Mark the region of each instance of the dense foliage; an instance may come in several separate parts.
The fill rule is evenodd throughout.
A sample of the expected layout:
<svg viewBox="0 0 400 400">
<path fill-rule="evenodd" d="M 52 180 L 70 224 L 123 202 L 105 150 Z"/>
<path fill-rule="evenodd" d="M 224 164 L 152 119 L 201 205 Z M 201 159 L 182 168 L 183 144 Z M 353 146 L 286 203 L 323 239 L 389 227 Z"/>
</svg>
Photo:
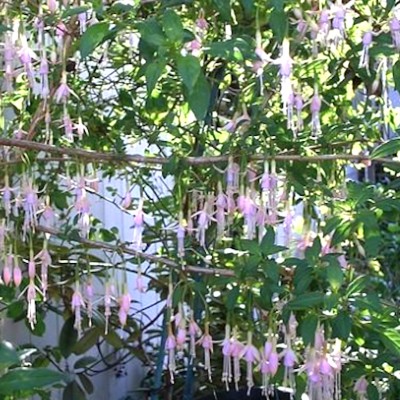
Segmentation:
<svg viewBox="0 0 400 400">
<path fill-rule="evenodd" d="M 110 369 L 138 357 L 149 369 L 143 385 L 154 400 L 162 395 L 191 399 L 218 390 L 260 387 L 267 398 L 276 387 L 295 399 L 398 399 L 400 395 L 399 253 L 400 200 L 399 196 L 400 142 L 396 132 L 400 117 L 394 105 L 400 88 L 400 11 L 394 1 L 238 0 L 91 1 L 87 0 L 0 0 L 1 87 L 0 254 L 2 273 L 0 296 L 4 319 L 25 320 L 33 335 L 45 335 L 47 317 L 53 312 L 65 319 L 58 345 L 29 352 L 30 364 L 39 376 L 50 364 L 61 372 L 41 385 L 19 388 L 28 395 L 37 390 L 46 399 L 42 386 L 65 381 L 64 399 L 83 399 L 94 390 L 91 378 L 105 366 Z M 132 226 L 129 237 L 95 217 L 94 203 L 111 203 L 117 216 L 128 218 Z M 146 320 L 136 297 L 147 290 L 157 291 L 164 306 L 161 314 Z M 18 357 L 4 364 L 0 363 L 6 374 L 24 372 Z M 104 341 L 115 348 L 110 355 L 101 354 Z M 98 358 L 85 354 L 96 349 Z M 3 396 L 23 396 L 11 391 Z"/>
</svg>

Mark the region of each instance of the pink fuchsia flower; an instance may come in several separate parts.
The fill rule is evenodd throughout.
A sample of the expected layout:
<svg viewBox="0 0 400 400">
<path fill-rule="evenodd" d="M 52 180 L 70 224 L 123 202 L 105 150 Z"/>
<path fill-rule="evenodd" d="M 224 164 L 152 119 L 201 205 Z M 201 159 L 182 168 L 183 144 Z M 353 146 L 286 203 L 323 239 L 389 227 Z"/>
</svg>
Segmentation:
<svg viewBox="0 0 400 400">
<path fill-rule="evenodd" d="M 203 348 L 204 350 L 204 369 L 208 372 L 208 376 L 210 383 L 212 380 L 211 359 L 211 355 L 213 351 L 213 340 L 209 332 L 209 325 L 207 322 L 205 325 L 205 330 L 204 335 L 200 338 L 199 343 Z"/>
<path fill-rule="evenodd" d="M 38 191 L 34 188 L 33 184 L 32 179 L 26 179 L 22 186 L 23 202 L 23 206 L 25 213 L 24 223 L 23 228 L 24 234 L 30 229 L 34 231 L 37 224 L 37 216 L 39 204 Z"/>
<path fill-rule="evenodd" d="M 76 123 L 73 125 L 73 129 L 77 132 L 79 140 L 83 140 L 82 139 L 84 135 L 88 135 L 88 128 L 83 124 L 82 119 L 80 116 L 78 119 L 78 123 Z"/>
<path fill-rule="evenodd" d="M 131 300 L 131 297 L 125 286 L 124 292 L 120 298 L 119 303 L 119 310 L 118 314 L 119 318 L 119 322 L 123 328 L 125 326 L 127 321 L 127 317 L 129 313 Z"/>
<path fill-rule="evenodd" d="M 85 12 L 81 12 L 83 13 L 79 13 L 78 18 L 79 22 L 80 32 L 81 36 L 86 30 L 87 26 L 87 13 Z"/>
<path fill-rule="evenodd" d="M 260 361 L 260 354 L 258 350 L 252 343 L 252 333 L 253 332 L 249 331 L 247 336 L 247 343 L 244 347 L 242 351 L 241 356 L 245 359 L 246 363 L 246 378 L 248 390 L 247 394 L 250 395 L 251 390 L 254 385 L 253 374 L 253 365 Z"/>
<path fill-rule="evenodd" d="M 89 276 L 89 277 L 85 284 L 85 292 L 84 290 L 85 296 L 85 300 L 87 307 L 87 313 L 89 321 L 89 327 L 93 326 L 92 325 L 93 307 L 94 291 L 93 284 L 91 276 Z"/>
<path fill-rule="evenodd" d="M 49 10 L 51 13 L 55 13 L 57 11 L 58 7 L 58 1 L 56 0 L 47 0 L 47 6 Z"/>
<path fill-rule="evenodd" d="M 239 164 L 235 163 L 232 157 L 230 157 L 228 161 L 228 165 L 226 171 L 226 187 L 227 193 L 237 193 L 239 188 L 240 168 Z"/>
<path fill-rule="evenodd" d="M 369 383 L 365 377 L 366 376 L 361 376 L 355 383 L 353 389 L 357 396 L 357 399 L 362 400 L 367 399 L 366 395 Z"/>
<path fill-rule="evenodd" d="M 400 50 L 400 21 L 395 15 L 390 21 L 389 23 L 390 31 L 391 34 L 394 47 L 398 50 Z"/>
<path fill-rule="evenodd" d="M 239 384 L 241 376 L 240 361 L 245 345 L 238 340 L 237 337 L 237 330 L 238 329 L 234 328 L 233 336 L 231 340 L 231 354 L 233 361 L 233 378 L 236 390 L 239 390 Z"/>
<path fill-rule="evenodd" d="M 81 308 L 86 306 L 85 305 L 81 292 L 80 294 L 79 285 L 79 283 L 76 283 L 75 290 L 72 296 L 71 303 L 71 308 L 74 313 L 75 317 L 74 327 L 78 332 L 80 335 L 81 331 L 81 321 L 82 323 Z"/>
<path fill-rule="evenodd" d="M 19 58 L 24 68 L 27 77 L 30 84 L 31 88 L 33 88 L 35 83 L 34 78 L 33 60 L 37 59 L 37 57 L 35 53 L 28 45 L 26 38 L 22 38 L 22 42 L 23 42 L 22 46 L 18 52 Z"/>
<path fill-rule="evenodd" d="M 185 47 L 186 52 L 196 57 L 198 57 L 202 54 L 201 53 L 203 47 L 200 38 L 195 38 L 195 39 L 186 43 L 184 49 Z"/>
<path fill-rule="evenodd" d="M 133 246 L 135 250 L 141 251 L 143 243 L 142 238 L 144 227 L 144 217 L 145 215 L 143 209 L 144 200 L 145 199 L 141 198 L 138 205 L 136 212 L 135 211 L 133 230 L 133 241 L 132 239 Z"/>
<path fill-rule="evenodd" d="M 46 296 L 48 285 L 48 267 L 51 265 L 52 261 L 50 254 L 48 251 L 47 246 L 47 241 L 44 241 L 43 249 L 35 256 L 35 259 L 39 259 L 41 264 L 41 287 L 43 294 L 45 300 Z"/>
<path fill-rule="evenodd" d="M 12 192 L 15 190 L 9 186 L 9 179 L 7 174 L 5 177 L 5 185 L 1 190 L 0 188 L 0 193 L 3 193 L 2 198 L 3 207 L 5 211 L 6 216 L 10 216 L 11 210 Z M 1 246 L 0 244 L 0 248 L 1 250 Z"/>
<path fill-rule="evenodd" d="M 232 366 L 231 362 L 232 352 L 232 348 L 231 344 L 232 344 L 230 336 L 231 335 L 230 330 L 230 325 L 226 323 L 225 330 L 225 337 L 222 343 L 223 365 L 222 376 L 221 380 L 225 385 L 228 392 L 229 388 L 229 385 L 232 380 Z"/>
<path fill-rule="evenodd" d="M 299 132 L 303 130 L 304 125 L 302 115 L 302 111 L 304 107 L 303 97 L 299 94 L 297 94 L 294 99 L 294 107 L 296 111 L 296 117 L 297 115 L 296 122 L 296 132 Z"/>
<path fill-rule="evenodd" d="M 211 222 L 216 220 L 213 217 L 213 209 L 214 201 L 212 195 L 208 195 L 206 200 L 204 201 L 202 209 L 194 214 L 192 217 L 197 216 L 197 232 L 196 237 L 199 242 L 201 246 L 205 247 L 206 232 Z"/>
<path fill-rule="evenodd" d="M 372 31 L 368 31 L 364 33 L 362 41 L 363 46 L 362 49 L 361 55 L 360 57 L 359 68 L 369 68 L 369 50 L 371 46 L 373 39 L 373 35 Z"/>
<path fill-rule="evenodd" d="M 109 319 L 112 314 L 111 310 L 112 298 L 112 286 L 111 284 L 108 280 L 105 284 L 104 306 L 105 326 L 105 335 L 109 334 L 108 333 L 109 323 Z"/>
<path fill-rule="evenodd" d="M 172 328 L 169 324 L 169 333 L 167 339 L 166 338 L 165 349 L 167 350 L 168 356 L 168 369 L 170 373 L 170 380 L 173 385 L 174 382 L 174 376 L 176 368 L 175 354 L 176 346 L 176 341 L 175 337 L 172 332 Z"/>
<path fill-rule="evenodd" d="M 36 322 L 36 287 L 33 279 L 30 279 L 27 289 L 27 296 L 28 306 L 27 315 L 28 321 L 31 327 L 31 329 L 33 329 Z"/>
<path fill-rule="evenodd" d="M 203 9 L 201 9 L 195 23 L 196 27 L 196 31 L 197 33 L 200 37 L 204 37 L 209 25 L 206 19 L 205 18 L 205 14 Z"/>
<path fill-rule="evenodd" d="M 139 291 L 141 293 L 145 293 L 147 290 L 147 286 L 144 281 L 143 278 L 142 274 L 140 268 L 136 276 L 135 289 Z"/>
<path fill-rule="evenodd" d="M 15 287 L 19 287 L 22 281 L 22 272 L 20 266 L 19 268 L 18 257 L 16 256 L 14 256 L 14 261 L 13 276 L 13 280 Z"/>
<path fill-rule="evenodd" d="M 201 336 L 202 332 L 200 328 L 193 318 L 189 321 L 189 326 L 188 330 L 190 341 L 190 348 L 189 350 L 190 354 L 194 359 L 196 356 L 196 352 L 195 347 L 196 343 L 196 339 Z"/>
<path fill-rule="evenodd" d="M 125 193 L 121 204 L 122 208 L 126 209 L 130 208 L 130 207 L 132 203 L 132 196 L 129 190 Z"/>
<path fill-rule="evenodd" d="M 9 285 L 11 283 L 12 277 L 13 260 L 13 256 L 10 254 L 5 257 L 5 260 L 2 273 L 3 281 L 5 285 Z"/>
<path fill-rule="evenodd" d="M 318 93 L 318 89 L 316 88 L 315 88 L 313 97 L 312 97 L 310 105 L 310 109 L 312 117 L 312 133 L 314 137 L 315 137 L 320 134 L 321 130 L 320 115 L 321 106 L 322 104 L 321 99 Z"/>
<path fill-rule="evenodd" d="M 68 99 L 72 92 L 66 81 L 66 75 L 64 74 L 61 82 L 55 93 L 55 102 L 59 104 L 62 103 L 66 103 Z"/>
</svg>

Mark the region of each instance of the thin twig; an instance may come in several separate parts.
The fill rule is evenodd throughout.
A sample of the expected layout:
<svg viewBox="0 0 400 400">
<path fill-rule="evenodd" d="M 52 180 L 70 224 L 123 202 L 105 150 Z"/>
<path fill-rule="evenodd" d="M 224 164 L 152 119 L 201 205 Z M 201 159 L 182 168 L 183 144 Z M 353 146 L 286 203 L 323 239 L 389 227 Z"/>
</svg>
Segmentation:
<svg viewBox="0 0 400 400">
<path fill-rule="evenodd" d="M 123 245 L 118 246 L 108 243 L 81 238 L 72 238 L 73 241 L 87 245 L 94 248 L 99 248 L 115 252 L 129 254 L 156 264 L 160 263 L 179 270 L 183 272 L 196 273 L 212 275 L 230 276 L 231 277 L 235 276 L 234 271 L 220 268 L 209 268 L 186 265 L 181 265 L 172 260 L 162 257 L 145 253 L 128 248 Z M 40 232 L 48 233 L 55 236 L 63 236 L 62 232 L 53 228 L 39 226 L 35 228 Z"/>
<path fill-rule="evenodd" d="M 92 162 L 94 160 L 100 163 L 125 163 L 161 165 L 168 164 L 172 159 L 168 157 L 146 156 L 136 155 L 95 152 L 78 148 L 63 148 L 31 141 L 5 138 L 0 138 L 0 145 L 11 147 L 16 147 L 23 148 L 28 150 L 41 151 L 54 154 L 64 154 Z M 279 161 L 311 162 L 334 161 L 340 160 L 354 162 L 370 162 L 387 163 L 400 165 L 400 160 L 388 158 L 374 158 L 364 155 L 340 154 L 326 154 L 310 156 L 287 154 L 270 155 L 264 154 L 255 154 L 249 157 L 249 160 L 256 161 L 274 160 Z M 182 157 L 181 160 L 188 165 L 194 165 L 201 166 L 227 162 L 231 156 L 224 155 L 218 156 L 188 157 Z"/>
</svg>

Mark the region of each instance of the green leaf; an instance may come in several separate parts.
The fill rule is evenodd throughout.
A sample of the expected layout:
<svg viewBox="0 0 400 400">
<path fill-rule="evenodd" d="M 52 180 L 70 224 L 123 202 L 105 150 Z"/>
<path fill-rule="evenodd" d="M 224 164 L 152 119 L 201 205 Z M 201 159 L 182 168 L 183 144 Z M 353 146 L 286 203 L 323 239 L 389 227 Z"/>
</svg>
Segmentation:
<svg viewBox="0 0 400 400">
<path fill-rule="evenodd" d="M 334 292 L 338 291 L 343 283 L 344 279 L 344 274 L 342 269 L 340 265 L 337 260 L 331 260 L 331 262 L 327 267 L 326 271 L 327 275 L 327 279 L 331 287 Z"/>
<path fill-rule="evenodd" d="M 139 28 L 140 33 L 143 40 L 150 45 L 155 47 L 159 47 L 165 44 L 166 38 L 164 33 L 159 23 L 153 18 L 149 18 L 146 22 L 140 25 Z"/>
<path fill-rule="evenodd" d="M 93 327 L 84 333 L 84 334 L 74 345 L 72 350 L 74 354 L 80 355 L 85 353 L 94 346 L 97 342 L 99 337 L 100 337 L 102 330 L 98 327 Z"/>
<path fill-rule="evenodd" d="M 397 137 L 389 140 L 381 144 L 374 149 L 371 154 L 371 158 L 375 159 L 378 158 L 382 158 L 394 155 L 399 151 L 400 151 L 400 138 Z"/>
<path fill-rule="evenodd" d="M 294 282 L 295 288 L 294 293 L 297 294 L 301 294 L 305 292 L 307 290 L 313 279 L 312 269 L 310 267 L 304 266 L 298 266 L 295 271 L 294 278 Z"/>
<path fill-rule="evenodd" d="M 122 348 L 124 344 L 123 341 L 115 331 L 111 331 L 106 335 L 104 337 L 105 341 L 112 346 L 117 349 Z"/>
<path fill-rule="evenodd" d="M 276 9 L 275 7 L 271 13 L 269 21 L 270 26 L 276 37 L 279 42 L 282 42 L 285 37 L 287 33 L 288 26 L 288 22 L 286 13 L 284 11 L 277 8 Z"/>
<path fill-rule="evenodd" d="M 381 399 L 381 397 L 378 390 L 376 386 L 371 383 L 368 385 L 367 392 L 367 396 L 368 400 L 377 400 Z"/>
<path fill-rule="evenodd" d="M 76 381 L 72 381 L 74 382 L 69 383 L 65 389 L 63 393 L 63 400 L 86 400 L 86 396 L 83 389 L 82 388 Z"/>
<path fill-rule="evenodd" d="M 298 310 L 307 309 L 315 306 L 320 305 L 324 302 L 325 296 L 323 293 L 319 292 L 308 292 L 310 293 L 305 293 L 301 295 L 297 296 L 292 300 L 291 300 L 287 303 L 287 307 L 293 310 Z"/>
<path fill-rule="evenodd" d="M 348 286 L 346 295 L 349 297 L 354 294 L 360 294 L 367 287 L 369 280 L 368 276 L 363 275 L 359 276 L 352 281 Z"/>
<path fill-rule="evenodd" d="M 235 286 L 229 291 L 226 297 L 226 301 L 225 304 L 228 311 L 233 311 L 233 308 L 234 310 L 238 298 L 240 293 L 240 289 L 239 286 Z"/>
<path fill-rule="evenodd" d="M 88 394 L 92 394 L 94 390 L 94 386 L 92 381 L 88 377 L 88 376 L 83 373 L 79 373 L 81 374 L 78 374 L 79 378 L 84 389 Z"/>
<path fill-rule="evenodd" d="M 302 321 L 300 325 L 300 334 L 303 340 L 305 346 L 309 345 L 314 343 L 315 335 L 316 330 L 318 325 L 318 318 L 317 316 L 313 314 L 308 314 Z"/>
<path fill-rule="evenodd" d="M 105 40 L 107 36 L 110 32 L 109 28 L 109 24 L 105 22 L 101 22 L 91 26 L 85 31 L 80 40 L 80 52 L 83 59 L 87 57 Z"/>
<path fill-rule="evenodd" d="M 400 60 L 399 60 L 393 65 L 392 70 L 393 78 L 395 85 L 396 90 L 400 93 Z"/>
<path fill-rule="evenodd" d="M 166 65 L 164 60 L 157 60 L 153 62 L 152 62 L 146 66 L 145 74 L 146 80 L 147 92 L 150 96 L 152 92 L 155 87 L 157 82 L 161 76 L 164 71 Z"/>
<path fill-rule="evenodd" d="M 213 2 L 220 15 L 221 18 L 226 22 L 230 21 L 231 17 L 231 4 L 230 0 L 213 0 Z"/>
<path fill-rule="evenodd" d="M 11 394 L 18 391 L 38 389 L 47 386 L 61 383 L 68 381 L 68 375 L 60 372 L 44 368 L 17 368 L 9 371 L 0 378 L 0 394 Z"/>
<path fill-rule="evenodd" d="M 5 341 L 1 341 L 0 344 L 0 369 L 8 368 L 10 366 L 16 364 L 18 364 L 20 361 L 17 351 L 14 348 L 10 342 Z"/>
<path fill-rule="evenodd" d="M 263 237 L 260 244 L 261 251 L 264 255 L 266 253 L 270 253 L 271 248 L 275 245 L 275 231 L 273 227 L 269 226 L 268 226 L 266 230 L 266 232 Z"/>
<path fill-rule="evenodd" d="M 348 313 L 342 311 L 338 313 L 338 315 L 331 321 L 332 327 L 332 334 L 334 338 L 338 338 L 347 341 L 348 338 L 350 334 L 352 325 L 352 320 Z"/>
<path fill-rule="evenodd" d="M 8 31 L 12 31 L 12 28 L 0 23 L 0 33 L 3 33 Z"/>
<path fill-rule="evenodd" d="M 201 67 L 198 58 L 191 55 L 184 56 L 186 57 L 180 56 L 177 60 L 177 68 L 180 75 L 184 84 L 190 93 L 194 87 L 197 81 L 201 71 Z"/>
<path fill-rule="evenodd" d="M 88 6 L 81 6 L 77 7 L 72 7 L 68 8 L 64 11 L 62 15 L 62 19 L 65 19 L 69 17 L 83 13 L 89 10 L 91 8 Z"/>
<path fill-rule="evenodd" d="M 188 97 L 189 105 L 194 114 L 199 121 L 204 120 L 207 114 L 208 109 L 210 101 L 211 90 L 208 82 L 202 73 L 200 73 L 196 83 L 193 88 L 192 93 Z"/>
<path fill-rule="evenodd" d="M 172 9 L 168 9 L 163 16 L 163 25 L 166 36 L 173 42 L 182 42 L 184 34 L 183 26 L 180 18 Z"/>
<path fill-rule="evenodd" d="M 400 357 L 400 333 L 398 330 L 392 329 L 387 329 L 382 332 L 380 332 L 380 336 L 382 341 L 386 348 L 398 357 Z"/>
<path fill-rule="evenodd" d="M 61 330 L 59 338 L 59 347 L 62 354 L 64 358 L 68 358 L 72 352 L 73 348 L 77 341 L 78 335 L 76 330 L 74 327 L 74 316 L 72 316 L 66 320 Z"/>
<path fill-rule="evenodd" d="M 76 361 L 74 365 L 74 369 L 78 369 L 85 368 L 89 365 L 94 363 L 99 360 L 98 359 L 94 357 L 90 356 L 85 356 Z"/>
</svg>

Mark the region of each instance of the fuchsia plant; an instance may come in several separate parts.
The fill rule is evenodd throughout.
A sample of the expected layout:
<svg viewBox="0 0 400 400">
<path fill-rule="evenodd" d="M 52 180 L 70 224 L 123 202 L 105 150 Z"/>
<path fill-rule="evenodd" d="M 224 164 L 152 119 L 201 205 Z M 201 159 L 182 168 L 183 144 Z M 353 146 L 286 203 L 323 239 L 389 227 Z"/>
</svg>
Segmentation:
<svg viewBox="0 0 400 400">
<path fill-rule="evenodd" d="M 192 387 L 207 387 L 203 378 L 224 389 L 247 387 L 249 395 L 257 385 L 267 399 L 275 388 L 312 400 L 366 399 L 374 390 L 391 391 L 399 349 L 396 273 L 385 276 L 396 241 L 398 219 L 397 140 L 386 142 L 397 129 L 397 111 L 392 110 L 388 92 L 399 87 L 400 11 L 392 2 L 328 1 L 209 2 L 171 5 L 152 1 L 130 2 L 48 0 L 34 1 L 6 2 L 0 12 L 0 146 L 0 193 L 0 220 L 1 306 L 12 310 L 15 298 L 24 298 L 28 322 L 33 332 L 49 309 L 64 303 L 59 315 L 72 318 L 79 336 L 95 332 L 97 341 L 117 339 L 121 350 L 141 355 L 155 377 L 151 393 L 161 394 L 164 368 L 172 395 L 185 376 L 185 397 Z M 346 183 L 345 166 L 373 168 L 383 162 L 386 183 Z M 149 319 L 139 302 L 150 289 L 158 292 L 164 322 Z M 147 330 L 160 327 L 158 363 L 144 355 Z M 129 235 L 116 223 L 130 215 Z M 115 178 L 124 181 L 123 193 L 117 193 Z M 98 205 L 108 202 L 103 222 Z M 164 188 L 156 187 L 155 175 Z M 383 353 L 384 366 L 376 353 Z M 200 383 L 191 382 L 191 373 Z"/>
</svg>

